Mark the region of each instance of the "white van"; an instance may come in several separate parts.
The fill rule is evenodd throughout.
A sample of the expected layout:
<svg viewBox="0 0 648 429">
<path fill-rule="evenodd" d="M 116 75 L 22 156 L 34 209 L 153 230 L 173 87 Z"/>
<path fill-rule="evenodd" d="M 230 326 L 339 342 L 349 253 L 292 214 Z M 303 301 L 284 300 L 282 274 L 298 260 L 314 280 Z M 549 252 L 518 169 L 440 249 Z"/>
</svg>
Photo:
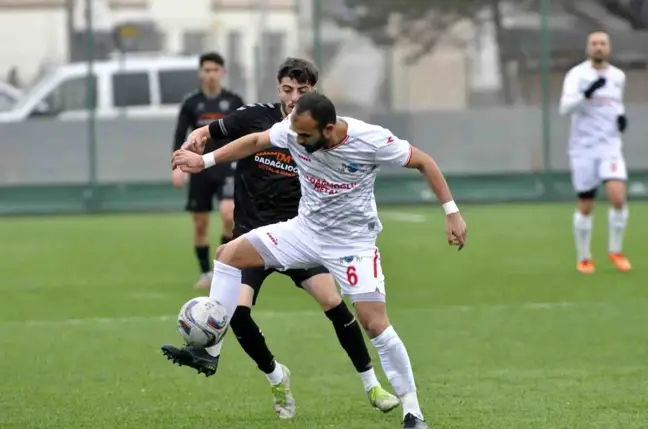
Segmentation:
<svg viewBox="0 0 648 429">
<path fill-rule="evenodd" d="M 95 97 L 96 118 L 139 117 L 164 117 L 177 115 L 178 106 L 185 95 L 196 88 L 198 84 L 198 57 L 180 56 L 130 56 L 95 62 L 93 68 L 96 92 Z M 72 63 L 61 66 L 50 73 L 25 93 L 21 99 L 10 111 L 0 112 L 0 122 L 17 122 L 35 118 L 54 118 L 62 120 L 75 120 L 87 118 L 88 114 L 86 95 L 88 84 L 88 63 Z"/>
</svg>

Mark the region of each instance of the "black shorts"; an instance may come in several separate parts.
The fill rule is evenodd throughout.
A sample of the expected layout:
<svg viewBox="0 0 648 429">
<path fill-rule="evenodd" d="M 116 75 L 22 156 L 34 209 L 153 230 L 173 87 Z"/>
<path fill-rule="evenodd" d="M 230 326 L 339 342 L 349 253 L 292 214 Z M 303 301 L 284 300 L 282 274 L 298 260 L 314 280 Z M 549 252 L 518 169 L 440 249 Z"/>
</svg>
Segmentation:
<svg viewBox="0 0 648 429">
<path fill-rule="evenodd" d="M 319 274 L 327 274 L 328 270 L 321 266 L 307 269 L 289 269 L 285 271 L 280 271 L 272 268 L 268 269 L 264 268 L 260 268 L 242 269 L 242 283 L 250 286 L 254 290 L 253 305 L 255 305 L 262 285 L 266 278 L 271 274 L 275 272 L 290 277 L 296 287 L 302 288 L 302 282 L 311 278 Z"/>
<path fill-rule="evenodd" d="M 234 179 L 232 175 L 224 178 L 218 178 L 208 174 L 199 173 L 190 176 L 188 198 L 185 208 L 188 211 L 194 213 L 209 212 L 213 211 L 213 207 L 214 197 L 220 201 L 224 199 L 233 199 L 234 195 Z"/>
</svg>

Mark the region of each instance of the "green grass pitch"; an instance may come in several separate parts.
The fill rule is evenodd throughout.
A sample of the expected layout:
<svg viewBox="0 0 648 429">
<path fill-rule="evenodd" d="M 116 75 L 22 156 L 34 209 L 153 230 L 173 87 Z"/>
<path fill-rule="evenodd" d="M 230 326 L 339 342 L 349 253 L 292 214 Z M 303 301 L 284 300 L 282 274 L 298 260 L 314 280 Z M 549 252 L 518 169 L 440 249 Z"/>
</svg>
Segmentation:
<svg viewBox="0 0 648 429">
<path fill-rule="evenodd" d="M 385 416 L 370 408 L 352 366 L 337 344 L 332 328 L 315 303 L 280 276 L 273 276 L 263 289 L 256 315 L 272 350 L 292 371 L 298 414 L 292 422 L 277 421 L 272 410 L 268 383 L 241 350 L 232 334 L 226 340 L 219 374 L 208 379 L 165 361 L 158 348 L 163 342 L 179 342 L 174 317 L 181 305 L 195 294 L 191 287 L 196 278 L 189 217 L 183 214 L 0 218 L 0 428 L 399 428 L 401 411 Z M 465 207 L 465 215 L 469 225 L 469 243 L 461 253 L 446 246 L 441 208 L 383 208 L 384 227 L 380 242 L 391 318 L 411 355 L 424 412 L 434 428 L 648 428 L 648 244 L 648 205 L 633 203 L 625 248 L 634 265 L 633 273 L 617 273 L 606 260 L 607 214 L 602 205 L 596 215 L 593 250 L 598 262 L 596 274 L 587 277 L 576 273 L 571 225 L 572 205 L 513 205 Z M 380 377 L 388 387 L 371 346 Z"/>
</svg>

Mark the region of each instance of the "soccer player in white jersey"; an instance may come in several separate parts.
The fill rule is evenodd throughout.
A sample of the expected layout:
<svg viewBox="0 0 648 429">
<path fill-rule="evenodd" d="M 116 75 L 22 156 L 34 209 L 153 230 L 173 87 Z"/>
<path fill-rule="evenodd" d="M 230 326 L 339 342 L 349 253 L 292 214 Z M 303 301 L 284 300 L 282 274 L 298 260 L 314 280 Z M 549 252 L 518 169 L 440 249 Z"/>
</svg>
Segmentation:
<svg viewBox="0 0 648 429">
<path fill-rule="evenodd" d="M 577 269 L 583 273 L 594 273 L 595 267 L 590 247 L 593 219 L 594 200 L 600 183 L 605 183 L 606 192 L 611 204 L 608 215 L 608 252 L 610 261 L 621 271 L 629 271 L 632 265 L 622 251 L 623 238 L 628 218 L 626 191 L 627 170 L 622 151 L 621 135 L 627 127 L 623 97 L 626 79 L 624 72 L 608 62 L 611 48 L 608 34 L 604 32 L 594 32 L 589 35 L 587 46 L 588 60 L 570 69 L 565 78 L 560 103 L 560 114 L 571 116 L 571 129 L 569 139 L 569 156 L 573 185 L 578 197 L 578 206 L 574 216 L 573 223 L 577 252 Z"/>
<path fill-rule="evenodd" d="M 384 370 L 403 405 L 403 428 L 428 428 L 419 405 L 413 373 L 406 348 L 388 319 L 386 308 L 385 285 L 376 238 L 382 229 L 374 197 L 374 183 L 380 164 L 387 164 L 417 169 L 422 173 L 445 210 L 446 235 L 449 244 L 462 248 L 466 239 L 466 225 L 453 199 L 443 175 L 432 158 L 384 128 L 347 117 L 338 117 L 331 101 L 323 95 L 313 92 L 302 96 L 290 116 L 266 132 L 245 136 L 213 152 L 201 156 L 209 129 L 199 129 L 193 132 L 181 150 L 174 153 L 172 165 L 192 174 L 221 162 L 231 162 L 272 145 L 288 149 L 297 163 L 302 191 L 298 216 L 288 221 L 258 228 L 217 249 L 210 296 L 224 305 L 230 315 L 235 311 L 241 290 L 241 269 L 251 267 L 304 268 L 322 264 L 334 276 L 342 291 L 353 302 L 358 319 L 377 349 Z M 222 341 L 208 352 L 219 353 Z"/>
</svg>

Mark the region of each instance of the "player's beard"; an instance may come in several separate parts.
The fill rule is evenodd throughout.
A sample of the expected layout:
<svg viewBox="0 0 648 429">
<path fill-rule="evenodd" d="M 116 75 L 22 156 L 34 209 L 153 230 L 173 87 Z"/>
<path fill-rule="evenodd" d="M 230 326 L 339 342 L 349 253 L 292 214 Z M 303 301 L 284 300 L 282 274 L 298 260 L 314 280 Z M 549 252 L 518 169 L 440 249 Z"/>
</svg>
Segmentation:
<svg viewBox="0 0 648 429">
<path fill-rule="evenodd" d="M 601 54 L 602 55 L 595 55 L 591 57 L 591 61 L 595 64 L 600 65 L 605 63 L 607 59 L 606 56 Z"/>
<path fill-rule="evenodd" d="M 326 144 L 327 140 L 324 136 L 321 136 L 321 137 L 316 143 L 312 144 L 305 144 L 304 146 L 306 151 L 311 154 L 315 152 L 320 149 Z"/>
</svg>

